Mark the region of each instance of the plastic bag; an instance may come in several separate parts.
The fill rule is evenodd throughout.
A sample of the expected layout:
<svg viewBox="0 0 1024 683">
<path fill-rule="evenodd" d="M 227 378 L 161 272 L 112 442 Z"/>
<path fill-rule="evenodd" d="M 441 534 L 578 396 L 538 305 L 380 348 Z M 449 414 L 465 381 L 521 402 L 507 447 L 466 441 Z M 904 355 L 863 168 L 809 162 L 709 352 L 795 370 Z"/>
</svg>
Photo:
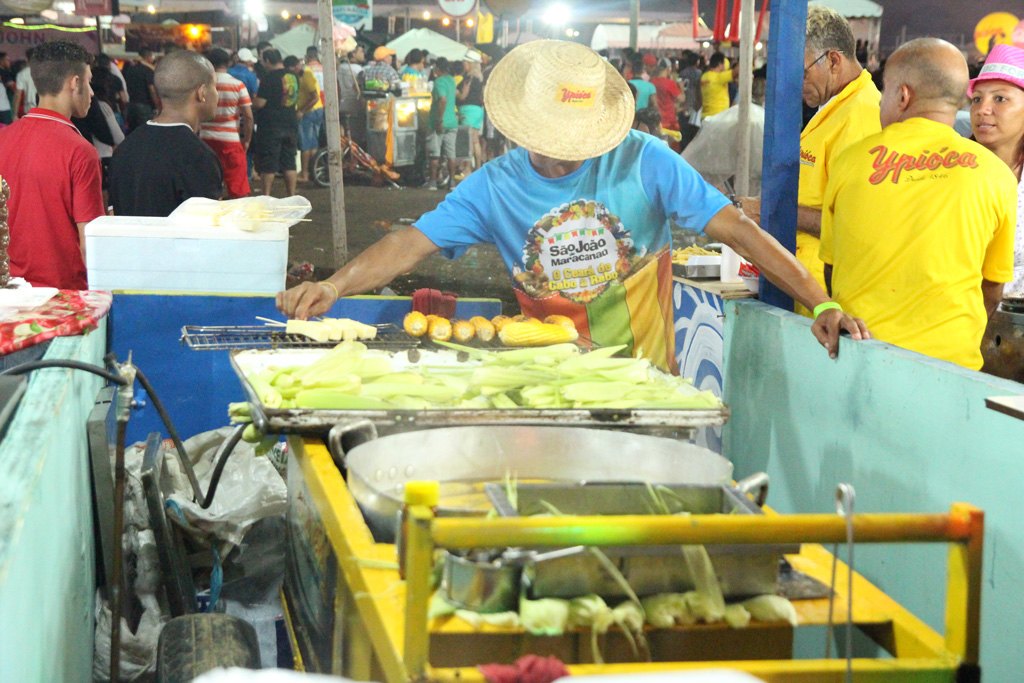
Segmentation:
<svg viewBox="0 0 1024 683">
<path fill-rule="evenodd" d="M 197 197 L 187 199 L 170 214 L 170 219 L 196 225 L 202 225 L 232 227 L 249 232 L 286 229 L 294 225 L 306 216 L 312 209 L 310 202 L 304 197 L 296 195 L 291 197 L 279 198 L 260 196 L 220 201 Z"/>
<path fill-rule="evenodd" d="M 287 486 L 274 465 L 267 457 L 256 455 L 252 444 L 240 441 L 228 459 L 210 507 L 204 510 L 192 500 L 192 490 L 184 473 L 179 470 L 177 457 L 165 458 L 177 491 L 169 497 L 183 510 L 188 526 L 184 530 L 200 540 L 207 540 L 211 535 L 226 545 L 220 549 L 222 557 L 226 557 L 231 548 L 240 544 L 247 531 L 260 519 L 283 514 L 287 507 Z M 202 491 L 207 492 L 214 464 L 212 460 L 218 449 L 234 428 L 227 427 L 197 435 L 186 441 L 184 445 L 192 460 Z"/>
<path fill-rule="evenodd" d="M 164 441 L 161 447 L 169 450 L 164 459 L 174 492 L 170 497 L 184 512 L 188 525 L 184 530 L 203 544 L 221 542 L 221 556 L 226 557 L 231 548 L 241 543 L 247 531 L 261 519 L 283 515 L 287 505 L 287 489 L 284 481 L 272 462 L 266 457 L 256 456 L 253 445 L 242 441 L 236 445 L 226 464 L 211 507 L 205 510 L 191 502 L 192 488 L 169 441 Z M 126 490 L 124 509 L 125 532 L 122 541 L 127 565 L 134 568 L 135 583 L 129 587 L 144 609 L 136 632 L 131 631 L 125 617 L 121 621 L 120 676 L 122 680 L 142 680 L 155 669 L 156 647 L 164 623 L 170 618 L 160 607 L 161 568 L 141 481 L 141 468 L 146 444 L 138 443 L 125 450 Z M 227 427 L 193 436 L 184 443 L 202 490 L 208 491 L 214 454 L 234 428 Z M 111 629 L 110 607 L 97 591 L 96 601 L 96 625 L 93 676 L 96 681 L 109 681 Z M 121 604 L 129 605 L 132 596 L 124 595 Z"/>
<path fill-rule="evenodd" d="M 721 189 L 726 187 L 726 181 L 736 174 L 739 152 L 739 106 L 733 106 L 725 111 L 704 120 L 699 132 L 682 153 L 683 158 L 709 183 Z M 750 105 L 750 170 L 749 187 L 751 196 L 759 196 L 762 171 L 763 141 L 765 110 L 758 105 Z"/>
</svg>

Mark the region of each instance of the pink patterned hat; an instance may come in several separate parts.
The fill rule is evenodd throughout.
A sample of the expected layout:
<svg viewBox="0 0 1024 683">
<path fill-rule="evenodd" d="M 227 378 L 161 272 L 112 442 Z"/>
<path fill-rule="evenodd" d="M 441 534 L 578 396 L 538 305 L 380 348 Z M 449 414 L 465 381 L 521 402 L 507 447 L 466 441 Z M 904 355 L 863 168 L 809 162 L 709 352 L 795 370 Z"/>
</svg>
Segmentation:
<svg viewBox="0 0 1024 683">
<path fill-rule="evenodd" d="M 978 77 L 970 81 L 968 89 L 968 97 L 973 96 L 973 90 L 976 83 L 983 80 L 1004 80 L 1024 90 L 1024 49 L 1006 45 L 995 45 L 989 55 Z"/>
</svg>

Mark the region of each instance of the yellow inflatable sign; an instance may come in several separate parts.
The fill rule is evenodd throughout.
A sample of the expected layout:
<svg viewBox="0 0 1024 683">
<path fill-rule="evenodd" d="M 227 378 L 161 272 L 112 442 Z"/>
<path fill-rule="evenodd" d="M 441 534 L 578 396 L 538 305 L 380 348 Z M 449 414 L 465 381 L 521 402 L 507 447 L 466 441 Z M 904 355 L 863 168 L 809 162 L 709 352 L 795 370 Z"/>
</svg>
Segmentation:
<svg viewBox="0 0 1024 683">
<path fill-rule="evenodd" d="M 985 16 L 977 25 L 974 32 L 974 37 L 977 49 L 983 54 L 987 54 L 994 45 L 1004 44 L 1012 45 L 1012 35 L 1019 21 L 1018 17 L 1010 13 L 1004 12 L 997 12 Z"/>
</svg>

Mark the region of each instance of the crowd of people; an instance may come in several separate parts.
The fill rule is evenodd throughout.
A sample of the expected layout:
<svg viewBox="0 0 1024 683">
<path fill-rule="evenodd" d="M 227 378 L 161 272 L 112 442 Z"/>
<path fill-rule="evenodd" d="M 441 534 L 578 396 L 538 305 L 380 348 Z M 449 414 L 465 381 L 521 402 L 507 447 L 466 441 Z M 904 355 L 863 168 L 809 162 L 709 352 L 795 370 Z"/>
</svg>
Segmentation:
<svg viewBox="0 0 1024 683">
<path fill-rule="evenodd" d="M 792 296 L 833 355 L 839 328 L 886 341 L 974 369 L 981 368 L 980 344 L 987 320 L 1004 295 L 1024 296 L 1024 230 L 1019 229 L 1024 158 L 1024 49 L 995 45 L 984 64 L 972 69 L 959 49 L 938 39 L 917 39 L 900 47 L 882 63 L 882 90 L 845 18 L 826 7 L 808 10 L 803 83 L 799 96 L 809 113 L 801 135 L 796 254 L 789 254 L 758 227 L 763 218 L 758 197 L 739 197 L 740 212 L 679 154 L 728 116 L 740 67 L 716 51 L 705 60 L 692 51 L 669 57 L 629 52 L 614 60 L 571 42 L 544 41 L 455 63 L 412 49 L 399 65 L 392 49 L 378 46 L 367 63 L 363 47 L 351 39 L 339 46 L 338 79 L 343 131 L 356 138 L 369 89 L 431 91 L 431 108 L 421 132 L 427 187 L 439 188 L 445 174 L 455 188 L 437 209 L 369 250 L 323 285 L 307 284 L 280 297 L 282 311 L 300 317 L 324 310 L 338 296 L 373 289 L 437 250 L 454 257 L 478 241 L 494 242 L 502 252 L 524 311 L 574 316 L 596 341 L 629 338 L 671 368 L 671 331 L 657 320 L 625 330 L 608 322 L 607 282 L 617 281 L 632 293 L 622 305 L 664 298 L 662 264 L 671 241 L 662 227 L 667 219 L 731 245 Z M 10 126 L 0 132 L 0 174 L 10 183 L 11 271 L 35 284 L 85 288 L 82 226 L 108 209 L 120 215 L 165 216 L 188 197 L 246 197 L 253 177 L 268 195 L 280 175 L 290 195 L 305 176 L 324 132 L 323 67 L 315 47 L 300 60 L 264 43 L 235 53 L 175 51 L 156 59 L 146 51 L 120 69 L 104 56 L 94 59 L 78 46 L 57 41 L 36 46 L 10 104 Z M 559 245 L 550 231 L 584 217 L 602 225 L 567 233 L 573 245 Z M 460 126 L 475 131 L 469 165 L 454 152 Z M 753 73 L 756 93 L 764 82 L 764 68 Z M 642 308 L 643 316 L 666 308 L 663 302 Z M 640 313 L 629 310 L 619 320 L 640 320 Z"/>
</svg>

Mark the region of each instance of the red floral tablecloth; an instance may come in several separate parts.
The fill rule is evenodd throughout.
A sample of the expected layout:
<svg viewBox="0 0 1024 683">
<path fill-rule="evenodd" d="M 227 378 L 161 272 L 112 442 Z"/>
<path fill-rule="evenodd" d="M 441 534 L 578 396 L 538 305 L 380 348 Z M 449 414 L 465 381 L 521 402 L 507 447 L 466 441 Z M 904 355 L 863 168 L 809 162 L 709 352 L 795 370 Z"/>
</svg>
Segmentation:
<svg viewBox="0 0 1024 683">
<path fill-rule="evenodd" d="M 53 298 L 38 308 L 19 312 L 0 322 L 0 355 L 6 355 L 32 346 L 59 336 L 70 336 L 88 333 L 98 328 L 98 323 L 108 314 L 112 300 L 112 294 L 108 292 L 90 291 L 60 290 Z"/>
</svg>

